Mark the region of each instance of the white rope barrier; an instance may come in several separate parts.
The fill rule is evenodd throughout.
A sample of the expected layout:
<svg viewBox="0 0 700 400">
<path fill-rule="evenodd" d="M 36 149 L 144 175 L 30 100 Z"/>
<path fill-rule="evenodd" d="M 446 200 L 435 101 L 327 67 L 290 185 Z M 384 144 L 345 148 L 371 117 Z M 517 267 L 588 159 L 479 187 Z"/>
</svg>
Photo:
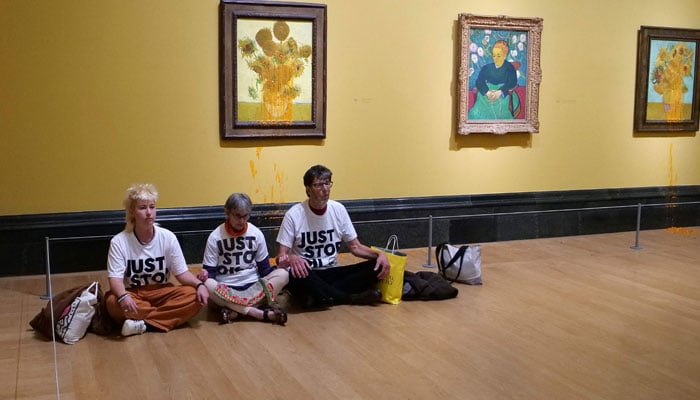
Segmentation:
<svg viewBox="0 0 700 400">
<path fill-rule="evenodd" d="M 504 213 L 472 214 L 468 214 L 456 216 L 448 216 L 436 217 L 439 219 L 465 219 L 475 217 L 493 216 L 516 215 L 542 213 L 567 212 L 576 211 L 629 208 L 637 207 L 636 236 L 635 243 L 631 248 L 637 250 L 644 248 L 639 245 L 639 241 L 641 226 L 641 211 L 644 206 L 640 203 L 634 206 L 629 205 L 621 206 L 590 207 L 588 208 L 574 208 L 550 210 L 513 212 Z M 427 261 L 424 267 L 434 267 L 431 261 L 433 243 L 432 242 L 432 233 L 433 229 L 432 224 L 434 216 L 430 215 L 426 218 L 429 220 L 428 236 L 428 248 Z M 675 205 L 700 204 L 700 200 L 695 202 L 658 203 L 643 205 L 646 207 L 662 206 L 665 207 Z M 387 220 L 361 221 L 366 223 L 370 222 L 374 223 L 381 222 L 412 221 L 422 220 L 427 219 L 424 217 L 397 219 Z"/>
<path fill-rule="evenodd" d="M 55 327 L 55 319 L 54 310 L 52 289 L 50 277 L 51 273 L 49 256 L 50 252 L 50 239 L 45 236 L 46 256 L 46 266 L 47 270 L 46 275 L 47 294 L 41 298 L 48 298 L 50 304 L 51 326 Z M 54 364 L 54 368 L 56 389 L 56 398 L 60 400 L 60 392 L 59 375 L 56 342 L 56 338 L 55 329 L 52 329 L 52 340 Z"/>
<path fill-rule="evenodd" d="M 432 248 L 433 220 L 456 219 L 464 219 L 480 217 L 517 215 L 538 214 L 583 211 L 613 209 L 620 209 L 637 207 L 637 237 L 635 244 L 632 248 L 641 248 L 639 245 L 639 235 L 641 220 L 641 211 L 642 207 L 663 207 L 696 204 L 700 204 L 700 201 L 688 202 L 661 203 L 613 206 L 574 208 L 543 210 L 521 211 L 498 213 L 489 213 L 469 214 L 442 216 L 435 217 L 431 215 L 424 217 L 389 219 L 355 221 L 355 225 L 395 222 L 403 222 L 428 221 L 428 257 L 427 262 L 424 266 L 429 267 L 433 265 L 431 260 Z M 55 238 L 46 237 L 46 280 L 47 292 L 50 285 L 50 242 L 81 240 L 103 239 L 110 238 L 114 235 L 89 235 L 87 236 L 59 237 Z M 173 232 L 177 235 L 197 234 L 210 233 L 212 230 L 192 230 L 190 231 L 179 231 Z M 260 230 L 272 230 L 277 229 L 274 227 L 264 227 Z M 48 294 L 40 296 L 45 299 L 50 298 L 50 293 L 46 292 Z"/>
</svg>

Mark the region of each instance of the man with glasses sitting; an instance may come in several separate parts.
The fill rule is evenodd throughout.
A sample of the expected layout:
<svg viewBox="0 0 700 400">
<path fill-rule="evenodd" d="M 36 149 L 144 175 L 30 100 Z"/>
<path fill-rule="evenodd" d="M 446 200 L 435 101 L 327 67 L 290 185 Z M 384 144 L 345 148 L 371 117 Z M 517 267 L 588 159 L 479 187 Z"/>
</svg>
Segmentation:
<svg viewBox="0 0 700 400">
<path fill-rule="evenodd" d="M 326 307 L 337 304 L 355 304 L 370 305 L 381 301 L 381 293 L 376 287 L 377 281 L 388 275 L 390 267 L 388 259 L 383 252 L 373 250 L 359 241 L 356 232 L 345 207 L 340 203 L 330 199 L 330 190 L 333 185 L 331 171 L 323 165 L 314 165 L 306 172 L 303 179 L 308 199 L 291 207 L 285 214 L 276 240 L 279 245 L 279 253 L 276 259 L 278 267 L 289 268 L 290 280 L 288 287 L 293 297 L 302 299 L 302 305 L 306 308 Z M 353 255 L 368 260 L 354 265 L 339 266 L 337 257 L 342 243 L 346 244 Z"/>
</svg>

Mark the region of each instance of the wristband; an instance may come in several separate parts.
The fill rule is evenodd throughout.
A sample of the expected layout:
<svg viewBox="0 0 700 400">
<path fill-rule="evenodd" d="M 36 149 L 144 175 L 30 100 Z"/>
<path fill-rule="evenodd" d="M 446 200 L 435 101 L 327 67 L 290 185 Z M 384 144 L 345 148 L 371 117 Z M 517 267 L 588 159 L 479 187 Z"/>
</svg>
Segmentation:
<svg viewBox="0 0 700 400">
<path fill-rule="evenodd" d="M 205 284 L 203 283 L 205 282 L 201 282 L 199 283 L 195 286 L 196 291 L 197 290 L 198 290 L 199 287 Z"/>
<path fill-rule="evenodd" d="M 126 293 L 125 293 L 121 295 L 117 298 L 118 303 L 121 303 L 126 297 L 130 295 L 128 292 Z"/>
</svg>

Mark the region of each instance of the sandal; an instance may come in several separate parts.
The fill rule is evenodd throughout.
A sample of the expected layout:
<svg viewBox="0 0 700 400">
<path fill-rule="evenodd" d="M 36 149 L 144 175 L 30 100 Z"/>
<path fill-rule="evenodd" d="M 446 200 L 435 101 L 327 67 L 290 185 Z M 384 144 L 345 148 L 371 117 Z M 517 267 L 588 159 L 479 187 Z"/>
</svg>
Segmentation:
<svg viewBox="0 0 700 400">
<path fill-rule="evenodd" d="M 288 316 L 286 311 L 279 307 L 270 307 L 272 308 L 267 308 L 263 310 L 263 321 L 270 322 L 273 324 L 284 326 L 287 321 Z M 270 319 L 269 315 L 271 313 L 274 315 L 275 319 Z"/>
<path fill-rule="evenodd" d="M 236 312 L 225 307 L 220 308 L 220 324 L 226 324 L 230 323 L 234 321 L 238 315 Z"/>
</svg>

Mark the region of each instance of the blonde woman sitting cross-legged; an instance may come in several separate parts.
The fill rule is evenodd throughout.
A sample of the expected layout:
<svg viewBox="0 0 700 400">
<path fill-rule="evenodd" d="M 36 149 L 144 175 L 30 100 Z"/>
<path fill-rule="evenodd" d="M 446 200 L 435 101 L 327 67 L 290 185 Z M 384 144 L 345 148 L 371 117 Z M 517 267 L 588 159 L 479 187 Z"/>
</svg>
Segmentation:
<svg viewBox="0 0 700 400">
<path fill-rule="evenodd" d="M 136 184 L 127 189 L 124 205 L 126 213 L 126 225 L 123 231 L 111 239 L 108 257 L 108 276 L 110 289 L 105 296 L 107 311 L 114 320 L 122 324 L 121 335 L 125 337 L 144 333 L 149 329 L 157 331 L 168 331 L 182 325 L 198 313 L 203 304 L 207 304 L 209 295 L 202 284 L 189 270 L 176 236 L 170 231 L 157 225 L 156 220 L 158 192 L 153 184 Z M 181 285 L 174 285 L 168 281 L 172 273 Z"/>
</svg>

